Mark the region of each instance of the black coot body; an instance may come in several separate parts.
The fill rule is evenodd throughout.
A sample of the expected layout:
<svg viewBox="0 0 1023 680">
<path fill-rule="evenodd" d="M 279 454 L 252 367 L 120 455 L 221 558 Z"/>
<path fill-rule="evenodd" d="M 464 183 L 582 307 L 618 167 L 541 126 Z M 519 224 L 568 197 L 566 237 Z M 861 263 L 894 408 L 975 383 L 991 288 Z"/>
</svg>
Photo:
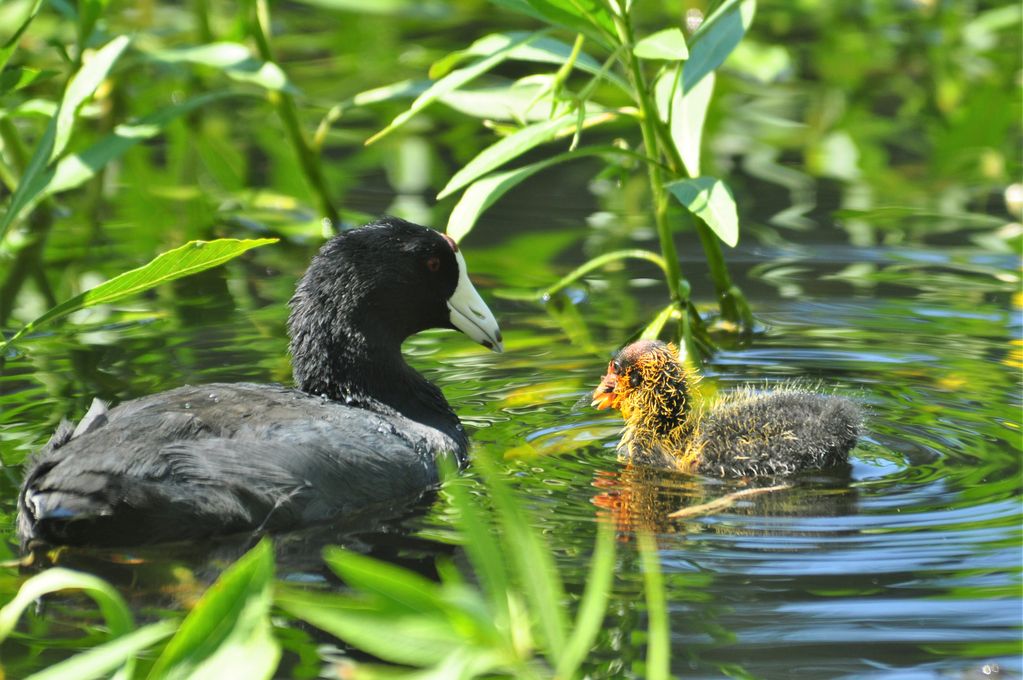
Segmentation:
<svg viewBox="0 0 1023 680">
<path fill-rule="evenodd" d="M 97 400 L 76 428 L 65 422 L 30 464 L 18 499 L 18 533 L 23 543 L 119 546 L 200 538 L 261 529 L 283 530 L 350 514 L 380 510 L 412 502 L 437 483 L 436 456 L 450 454 L 463 462 L 468 438 L 442 393 L 403 361 L 401 342 L 415 332 L 436 327 L 458 329 L 493 350 L 501 352 L 501 336 L 495 319 L 468 279 L 464 260 L 453 241 L 434 231 L 392 217 L 334 237 L 317 254 L 292 297 L 289 324 L 293 370 L 298 389 L 245 383 L 187 386 L 123 403 L 109 411 Z"/>
</svg>

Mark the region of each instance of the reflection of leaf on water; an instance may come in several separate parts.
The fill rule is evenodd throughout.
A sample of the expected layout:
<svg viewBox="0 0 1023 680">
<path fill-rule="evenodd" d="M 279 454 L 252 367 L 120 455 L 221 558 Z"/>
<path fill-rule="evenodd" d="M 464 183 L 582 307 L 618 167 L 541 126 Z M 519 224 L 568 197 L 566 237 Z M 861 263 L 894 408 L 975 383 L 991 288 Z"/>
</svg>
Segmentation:
<svg viewBox="0 0 1023 680">
<path fill-rule="evenodd" d="M 1004 219 L 987 214 L 970 212 L 966 213 L 944 212 L 939 212 L 925 208 L 910 206 L 883 206 L 869 209 L 841 209 L 832 213 L 835 218 L 842 219 L 861 219 L 880 225 L 891 222 L 899 222 L 897 226 L 904 225 L 907 218 L 918 218 L 928 220 L 932 222 L 936 220 L 954 222 L 957 228 L 986 228 L 999 227 L 1006 223 Z"/>
</svg>

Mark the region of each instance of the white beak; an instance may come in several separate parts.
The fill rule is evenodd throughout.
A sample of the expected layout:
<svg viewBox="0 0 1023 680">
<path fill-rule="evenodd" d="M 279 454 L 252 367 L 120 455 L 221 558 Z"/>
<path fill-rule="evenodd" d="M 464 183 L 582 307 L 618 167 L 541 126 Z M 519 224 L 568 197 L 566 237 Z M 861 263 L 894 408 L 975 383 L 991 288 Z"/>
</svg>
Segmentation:
<svg viewBox="0 0 1023 680">
<path fill-rule="evenodd" d="M 466 264 L 462 253 L 456 251 L 455 255 L 459 271 L 459 279 L 455 290 L 446 302 L 450 312 L 450 322 L 459 330 L 475 341 L 492 350 L 499 353 L 503 351 L 503 341 L 496 319 L 472 284 L 468 276 Z"/>
</svg>

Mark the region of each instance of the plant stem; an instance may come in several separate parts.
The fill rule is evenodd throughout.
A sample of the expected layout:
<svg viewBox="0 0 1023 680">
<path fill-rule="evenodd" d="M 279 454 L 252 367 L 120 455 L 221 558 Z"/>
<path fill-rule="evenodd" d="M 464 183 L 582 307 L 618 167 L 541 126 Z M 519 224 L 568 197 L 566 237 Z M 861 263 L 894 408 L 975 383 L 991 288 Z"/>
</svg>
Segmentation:
<svg viewBox="0 0 1023 680">
<path fill-rule="evenodd" d="M 318 199 L 322 216 L 330 221 L 335 229 L 339 226 L 340 220 L 338 212 L 331 199 L 320 163 L 320 158 L 313 150 L 302 131 L 294 98 L 286 91 L 269 92 L 270 101 L 275 107 L 300 163 L 302 170 Z M 254 4 L 255 14 L 253 18 L 251 31 L 261 58 L 265 61 L 275 63 L 269 41 L 269 32 L 270 18 L 267 0 L 255 0 Z"/>
<path fill-rule="evenodd" d="M 745 331 L 751 330 L 754 324 L 753 315 L 744 294 L 732 281 L 725 262 L 719 239 L 702 220 L 694 216 L 693 221 L 708 263 L 712 280 L 719 299 L 719 307 L 724 318 L 742 325 Z M 681 155 L 674 143 L 667 125 L 659 117 L 654 119 L 653 124 L 662 149 L 665 153 L 670 171 L 676 177 L 688 177 Z"/>
<path fill-rule="evenodd" d="M 24 243 L 17 252 L 14 262 L 0 284 L 0 326 L 6 324 L 13 310 L 14 303 L 26 279 L 31 276 L 38 281 L 46 278 L 41 266 L 45 244 L 53 223 L 52 200 L 47 198 L 31 213 L 22 232 Z M 20 133 L 10 119 L 6 117 L 0 120 L 0 137 L 12 163 L 14 171 L 22 175 L 29 161 L 29 155 L 23 144 Z M 40 291 L 51 305 L 55 303 L 52 292 L 48 284 L 44 285 L 40 282 Z"/>
<path fill-rule="evenodd" d="M 667 196 L 659 162 L 647 162 L 647 166 L 654 203 L 655 221 L 662 255 L 666 265 L 666 281 L 671 299 L 682 309 L 687 301 L 682 298 L 680 287 L 682 275 L 675 246 L 667 219 Z M 639 61 L 632 51 L 633 39 L 631 27 L 626 16 L 621 16 L 615 13 L 614 20 L 624 47 L 624 55 L 640 111 L 640 124 L 643 141 L 647 156 L 653 159 L 659 159 L 656 131 L 653 122 L 657 117 Z"/>
</svg>

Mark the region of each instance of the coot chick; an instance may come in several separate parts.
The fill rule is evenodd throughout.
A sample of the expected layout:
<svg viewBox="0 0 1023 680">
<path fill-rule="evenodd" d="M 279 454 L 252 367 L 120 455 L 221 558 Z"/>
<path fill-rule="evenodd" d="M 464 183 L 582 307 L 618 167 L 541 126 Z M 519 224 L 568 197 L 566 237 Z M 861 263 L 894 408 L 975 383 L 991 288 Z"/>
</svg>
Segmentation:
<svg viewBox="0 0 1023 680">
<path fill-rule="evenodd" d="M 23 544 L 123 546 L 201 538 L 254 530 L 283 530 L 347 515 L 403 507 L 438 483 L 435 457 L 449 454 L 464 462 L 468 441 L 460 422 L 439 389 L 404 362 L 400 348 L 406 337 L 429 328 L 455 328 L 493 351 L 502 352 L 502 338 L 496 320 L 469 280 L 463 256 L 451 239 L 430 229 L 391 217 L 331 238 L 316 255 L 291 299 L 288 325 L 293 372 L 298 389 L 247 383 L 220 383 L 184 387 L 129 401 L 109 410 L 97 400 L 76 428 L 65 421 L 29 466 L 18 499 L 18 532 Z"/>
<path fill-rule="evenodd" d="M 626 423 L 619 447 L 620 459 L 641 465 L 675 468 L 682 471 L 726 477 L 782 476 L 804 471 L 832 468 L 848 463 L 848 454 L 858 439 L 862 417 L 859 407 L 849 399 L 788 386 L 764 393 L 745 388 L 708 403 L 700 398 L 695 386 L 700 377 L 682 362 L 674 346 L 657 341 L 640 341 L 623 348 L 609 364 L 608 371 L 593 394 L 593 407 L 619 409 Z"/>
</svg>

